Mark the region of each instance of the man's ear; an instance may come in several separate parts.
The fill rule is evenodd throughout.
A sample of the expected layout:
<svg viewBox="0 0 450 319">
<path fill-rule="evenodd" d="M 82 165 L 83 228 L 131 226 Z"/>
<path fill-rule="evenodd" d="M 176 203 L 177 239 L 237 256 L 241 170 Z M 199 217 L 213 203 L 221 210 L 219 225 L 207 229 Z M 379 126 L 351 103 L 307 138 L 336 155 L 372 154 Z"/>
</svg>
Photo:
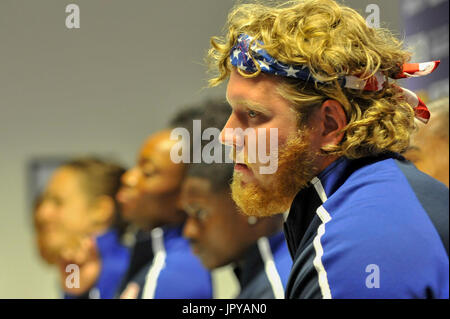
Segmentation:
<svg viewBox="0 0 450 319">
<path fill-rule="evenodd" d="M 103 227 L 108 228 L 112 222 L 114 218 L 115 208 L 115 203 L 113 199 L 109 196 L 104 195 L 97 198 L 95 202 L 91 213 L 93 214 L 92 219 L 94 227 L 98 227 L 103 228 Z"/>
<path fill-rule="evenodd" d="M 330 100 L 325 101 L 320 108 L 319 112 L 321 133 L 321 147 L 328 145 L 338 145 L 343 138 L 344 134 L 342 131 L 347 124 L 347 118 L 344 109 L 340 103 L 335 100 Z"/>
</svg>

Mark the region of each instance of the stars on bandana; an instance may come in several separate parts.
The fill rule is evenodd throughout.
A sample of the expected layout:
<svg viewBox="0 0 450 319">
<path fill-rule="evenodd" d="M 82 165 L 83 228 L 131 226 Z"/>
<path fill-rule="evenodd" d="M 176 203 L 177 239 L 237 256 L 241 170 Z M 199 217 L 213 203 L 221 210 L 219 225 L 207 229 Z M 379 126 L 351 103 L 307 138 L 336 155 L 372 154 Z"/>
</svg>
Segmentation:
<svg viewBox="0 0 450 319">
<path fill-rule="evenodd" d="M 257 62 L 263 72 L 287 77 L 298 78 L 307 81 L 316 81 L 311 75 L 308 69 L 305 65 L 287 65 L 277 60 L 273 57 L 265 50 L 261 48 L 262 43 L 258 40 L 259 45 L 255 42 L 253 37 L 242 33 L 238 38 L 236 44 L 233 48 L 230 56 L 231 64 L 240 69 L 252 73 L 256 73 L 257 69 L 251 57 Z"/>
<path fill-rule="evenodd" d="M 294 68 L 293 66 L 289 66 L 289 67 L 286 71 L 286 76 L 291 77 L 296 77 L 296 73 L 299 71 L 295 69 Z"/>
<path fill-rule="evenodd" d="M 238 59 L 240 51 L 238 50 L 234 50 L 233 54 L 233 58 L 236 59 Z"/>
</svg>

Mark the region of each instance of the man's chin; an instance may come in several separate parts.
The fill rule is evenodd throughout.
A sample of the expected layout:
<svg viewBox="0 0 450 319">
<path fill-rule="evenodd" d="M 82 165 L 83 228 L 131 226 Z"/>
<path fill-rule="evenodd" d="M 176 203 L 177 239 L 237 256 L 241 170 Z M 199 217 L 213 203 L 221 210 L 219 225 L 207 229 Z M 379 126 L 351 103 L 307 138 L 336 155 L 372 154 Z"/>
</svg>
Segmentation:
<svg viewBox="0 0 450 319">
<path fill-rule="evenodd" d="M 273 190 L 270 189 L 266 190 L 254 179 L 252 181 L 248 181 L 239 174 L 234 174 L 233 180 L 231 185 L 232 197 L 236 204 L 245 215 L 260 217 L 267 217 L 282 213 L 288 209 L 289 209 L 292 200 L 286 197 L 280 198 L 274 197 Z"/>
<path fill-rule="evenodd" d="M 292 202 L 297 193 L 303 188 L 307 186 L 309 182 L 314 175 L 316 170 L 313 164 L 317 155 L 311 151 L 310 144 L 307 137 L 308 133 L 304 133 L 288 140 L 288 141 L 278 155 L 278 168 L 276 173 L 264 175 L 256 174 L 254 170 L 250 177 L 235 171 L 231 185 L 232 195 L 234 201 L 244 214 L 251 216 L 262 217 L 270 216 L 283 213 L 289 209 Z"/>
<path fill-rule="evenodd" d="M 60 237 L 56 236 L 47 235 L 40 235 L 37 239 L 40 256 L 49 264 L 56 264 L 59 259 L 64 246 L 62 241 Z"/>
</svg>

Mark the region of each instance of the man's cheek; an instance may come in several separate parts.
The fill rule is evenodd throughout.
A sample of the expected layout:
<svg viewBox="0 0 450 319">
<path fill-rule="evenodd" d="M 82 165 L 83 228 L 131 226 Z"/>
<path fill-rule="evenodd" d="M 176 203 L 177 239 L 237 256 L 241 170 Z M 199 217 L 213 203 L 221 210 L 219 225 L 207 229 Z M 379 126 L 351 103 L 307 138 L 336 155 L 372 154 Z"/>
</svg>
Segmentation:
<svg viewBox="0 0 450 319">
<path fill-rule="evenodd" d="M 244 186 L 246 184 L 255 184 L 261 186 L 265 185 L 267 182 L 267 175 L 263 175 L 259 173 L 260 169 L 260 165 L 254 165 L 250 168 L 252 172 L 252 176 L 237 176 L 238 180 L 244 182 Z"/>
<path fill-rule="evenodd" d="M 258 166 L 258 174 L 262 175 L 266 175 L 273 174 L 277 171 L 278 167 L 278 161 L 279 145 L 283 145 L 283 139 L 279 134 L 278 128 L 272 128 L 268 129 L 258 129 L 257 148 L 257 154 L 256 154 Z"/>
</svg>

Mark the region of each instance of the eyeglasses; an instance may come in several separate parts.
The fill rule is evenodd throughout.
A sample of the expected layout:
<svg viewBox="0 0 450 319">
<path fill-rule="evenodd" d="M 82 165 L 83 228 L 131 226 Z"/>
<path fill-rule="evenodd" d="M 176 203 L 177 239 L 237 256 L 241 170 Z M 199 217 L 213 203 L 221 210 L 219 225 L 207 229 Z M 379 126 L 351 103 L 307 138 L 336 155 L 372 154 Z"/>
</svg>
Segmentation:
<svg viewBox="0 0 450 319">
<path fill-rule="evenodd" d="M 203 208 L 197 207 L 194 205 L 186 205 L 184 208 L 184 210 L 187 214 L 190 217 L 194 218 L 199 221 L 204 222 L 207 218 L 209 216 L 209 212 Z"/>
</svg>

